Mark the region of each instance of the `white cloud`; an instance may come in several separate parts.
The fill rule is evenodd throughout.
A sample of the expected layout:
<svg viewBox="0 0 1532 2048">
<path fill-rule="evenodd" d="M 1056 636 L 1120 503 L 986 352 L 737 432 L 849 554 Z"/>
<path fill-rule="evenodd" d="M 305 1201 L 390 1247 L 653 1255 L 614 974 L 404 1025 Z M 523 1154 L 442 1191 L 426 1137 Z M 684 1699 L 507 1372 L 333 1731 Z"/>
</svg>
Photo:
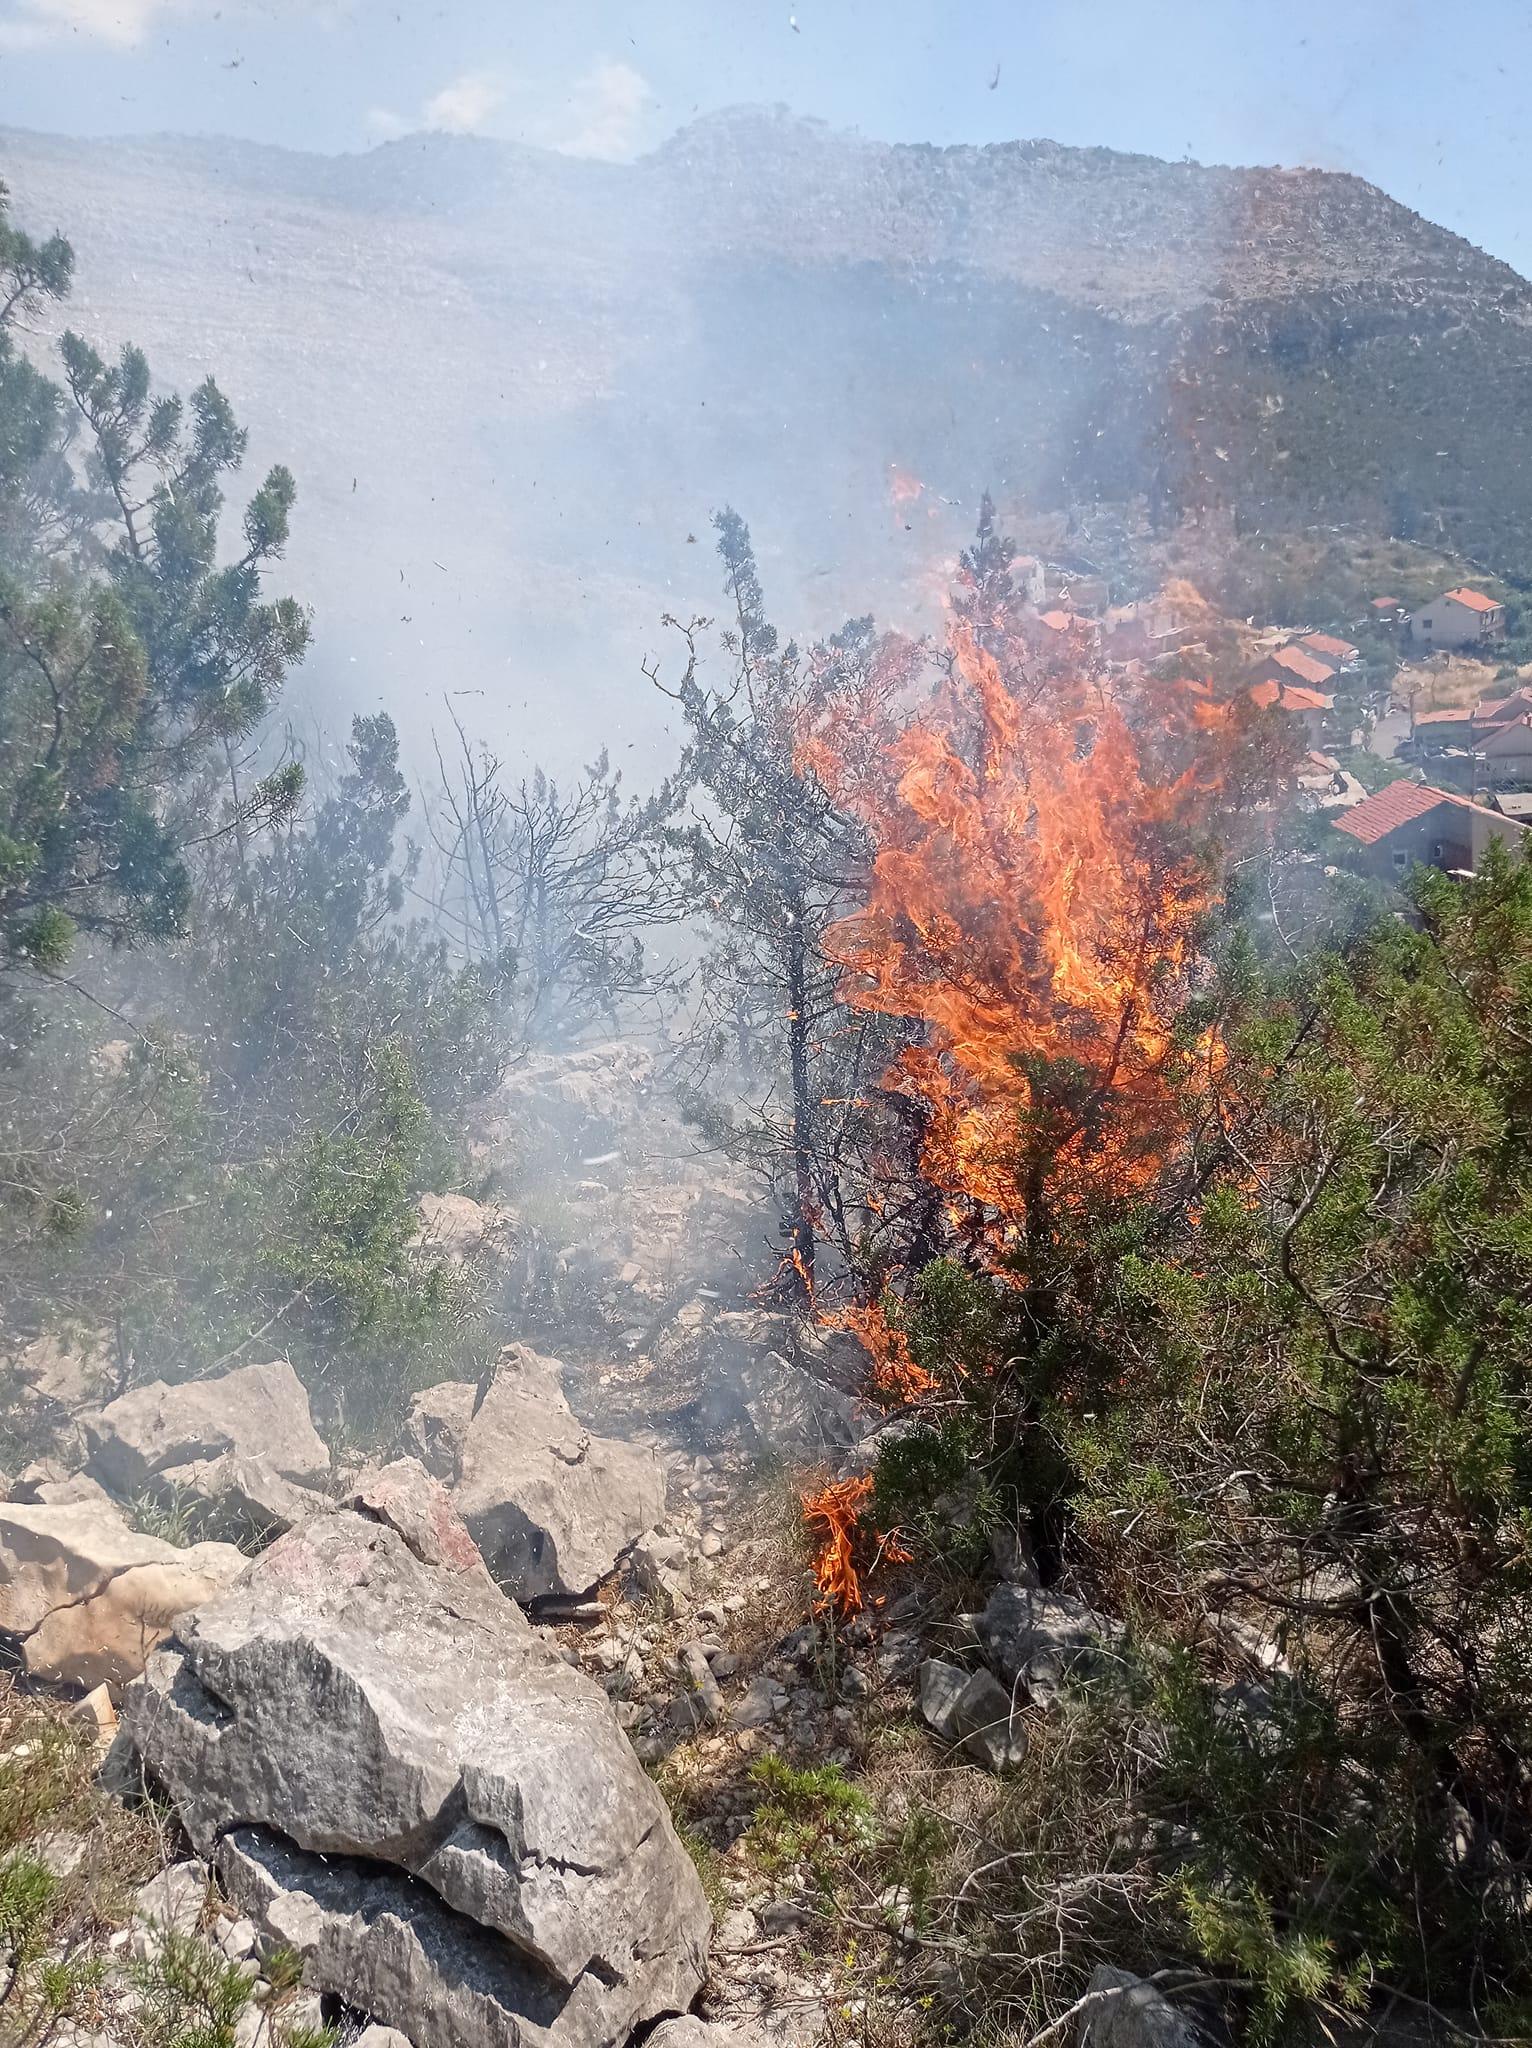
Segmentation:
<svg viewBox="0 0 1532 2048">
<path fill-rule="evenodd" d="M 32 50 L 73 36 L 124 51 L 137 47 L 160 18 L 229 15 L 251 12 L 257 0 L 0 0 L 0 50 Z M 285 0 L 289 11 L 302 11 L 323 20 L 346 6 L 348 0 Z"/>
<path fill-rule="evenodd" d="M 425 130 L 495 134 L 575 156 L 620 160 L 635 154 L 652 97 L 648 83 L 636 69 L 622 61 L 602 60 L 568 89 L 561 107 L 531 81 L 484 69 L 465 72 L 428 97 L 412 115 L 384 105 L 371 108 L 365 118 L 369 134 L 382 141 Z"/>
<path fill-rule="evenodd" d="M 474 133 L 484 129 L 506 100 L 506 89 L 498 75 L 488 71 L 466 72 L 448 83 L 426 101 L 422 111 L 424 125 L 429 128 L 459 133 Z"/>
<path fill-rule="evenodd" d="M 551 147 L 572 155 L 617 160 L 626 158 L 636 152 L 644 114 L 652 96 L 647 81 L 634 67 L 622 60 L 603 60 L 575 84 L 570 96 L 570 124 L 561 131 L 550 132 L 545 139 Z"/>
</svg>

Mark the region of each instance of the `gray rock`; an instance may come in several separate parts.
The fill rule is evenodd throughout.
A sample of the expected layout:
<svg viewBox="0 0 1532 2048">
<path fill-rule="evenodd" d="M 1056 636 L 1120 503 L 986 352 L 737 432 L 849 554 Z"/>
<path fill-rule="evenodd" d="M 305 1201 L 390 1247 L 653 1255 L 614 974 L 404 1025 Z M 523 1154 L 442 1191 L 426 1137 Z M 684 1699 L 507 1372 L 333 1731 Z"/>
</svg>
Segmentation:
<svg viewBox="0 0 1532 2048">
<path fill-rule="evenodd" d="M 304 1951 L 309 1981 L 420 2040 L 472 2048 L 546 2040 L 570 2048 L 608 2048 L 645 2019 L 687 2006 L 703 1978 L 708 1914 L 694 1869 L 601 1693 L 562 1661 L 490 1582 L 422 1562 L 394 1529 L 343 1510 L 291 1533 L 256 1561 L 231 1595 L 201 1610 L 151 1665 L 124 1705 L 124 1721 L 151 1777 L 168 1791 L 195 1846 L 215 1859 L 226 1894 L 270 1934 Z"/>
<path fill-rule="evenodd" d="M 725 1706 L 722 1693 L 702 1647 L 694 1642 L 682 1646 L 677 1660 L 685 1689 L 681 1697 L 690 1710 L 695 1721 L 715 1725 L 725 1717 Z"/>
<path fill-rule="evenodd" d="M 1026 1755 L 1027 1744 L 1024 1730 L 1014 1722 L 1012 1696 L 988 1670 L 975 1672 L 957 1703 L 955 1717 L 965 1752 L 989 1770 L 997 1771 L 1018 1765 Z"/>
<path fill-rule="evenodd" d="M 1204 2038 L 1200 2030 L 1165 1998 L 1153 1982 L 1104 1964 L 1094 1971 L 1087 1990 L 1100 2001 L 1088 2007 L 1081 2017 L 1078 2038 L 1079 2048 L 1201 2048 Z"/>
<path fill-rule="evenodd" d="M 991 1558 L 1000 1577 L 1006 1582 L 1036 1588 L 1039 1583 L 1031 1542 L 1027 1532 L 1018 1525 L 999 1523 L 991 1528 L 988 1540 Z"/>
<path fill-rule="evenodd" d="M 403 1452 L 416 1458 L 428 1473 L 451 1489 L 461 1478 L 463 1451 L 480 1392 L 473 1382 L 444 1382 L 415 1395 L 400 1439 Z"/>
<path fill-rule="evenodd" d="M 732 1720 L 735 1726 L 744 1729 L 764 1727 L 786 1709 L 790 1696 L 787 1689 L 764 1674 L 758 1674 L 732 1711 Z"/>
<path fill-rule="evenodd" d="M 997 1586 L 978 1620 L 979 1635 L 991 1663 L 1008 1684 L 1023 1683 L 1033 1699 L 1044 1704 L 1056 1698 L 1072 1676 L 1085 1676 L 1116 1661 L 1126 1635 L 1121 1623 L 1099 1613 L 1077 1598 L 1016 1583 Z"/>
<path fill-rule="evenodd" d="M 329 1451 L 314 1429 L 305 1390 L 289 1362 L 280 1360 L 236 1369 L 218 1377 L 172 1385 L 155 1381 L 122 1395 L 85 1420 L 91 1474 L 121 1499 L 170 1484 L 188 1484 L 202 1465 L 229 1454 L 255 1460 L 281 1478 L 302 1485 L 322 1484 L 330 1469 Z"/>
<path fill-rule="evenodd" d="M 762 1353 L 730 1340 L 726 1327 L 731 1318 L 717 1317 L 707 1341 L 704 1390 L 687 1411 L 687 1421 L 704 1441 L 734 1443 L 754 1454 L 817 1457 L 844 1452 L 859 1440 L 867 1419 L 866 1410 L 839 1388 L 772 1351 Z"/>
<path fill-rule="evenodd" d="M 414 1457 L 401 1457 L 384 1466 L 366 1470 L 345 1494 L 344 1505 L 396 1531 L 419 1561 L 447 1571 L 487 1580 L 489 1575 L 483 1559 L 444 1486 Z"/>
<path fill-rule="evenodd" d="M 630 1543 L 664 1516 L 664 1475 L 656 1455 L 583 1430 L 563 1398 L 559 1364 L 517 1344 L 502 1354 L 493 1383 L 474 1414 L 464 1440 L 455 1504 L 497 1581 L 520 1601 L 583 1593 L 607 1574 Z"/>
<path fill-rule="evenodd" d="M 919 1689 L 921 1715 L 942 1739 L 962 1747 L 976 1761 L 995 1771 L 1020 1762 L 1026 1753 L 1025 1733 L 1014 1723 L 1012 1695 L 986 1668 L 972 1673 L 943 1660 L 929 1659 L 920 1666 Z"/>
<path fill-rule="evenodd" d="M 352 2044 L 352 2048 L 413 2048 L 407 2037 L 395 2029 L 372 2022 L 363 2029 Z"/>
<path fill-rule="evenodd" d="M 242 1962 L 255 1955 L 259 1944 L 259 1930 L 250 1918 L 242 1916 L 232 1920 L 223 1921 L 216 1932 L 218 1945 L 229 1961 Z"/>
<path fill-rule="evenodd" d="M 691 2014 L 665 2019 L 648 2037 L 645 2048 L 769 2048 L 769 2037 L 762 2029 L 747 2022 L 709 2022 Z"/>
<path fill-rule="evenodd" d="M 190 1935 L 198 1930 L 209 1902 L 209 1879 L 207 1870 L 200 1862 L 185 1860 L 168 1865 L 137 1890 L 134 1902 L 134 1918 L 163 1932 Z"/>
<path fill-rule="evenodd" d="M 961 1734 L 957 1724 L 957 1708 L 971 1676 L 964 1668 L 934 1657 L 922 1663 L 919 1670 L 919 1703 L 922 1716 L 929 1726 L 945 1741 L 956 1742 Z"/>
</svg>

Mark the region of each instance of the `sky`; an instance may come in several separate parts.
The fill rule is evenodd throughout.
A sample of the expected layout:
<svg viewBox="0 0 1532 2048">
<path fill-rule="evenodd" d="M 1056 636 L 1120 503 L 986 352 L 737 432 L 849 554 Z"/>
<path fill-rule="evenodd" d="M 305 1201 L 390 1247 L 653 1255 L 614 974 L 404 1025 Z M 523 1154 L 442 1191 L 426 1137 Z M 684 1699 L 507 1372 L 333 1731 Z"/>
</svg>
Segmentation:
<svg viewBox="0 0 1532 2048">
<path fill-rule="evenodd" d="M 1532 8 L 1523 0 L 1466 0 L 1446 13 L 1431 0 L 860 0 L 347 0 L 0 0 L 0 123 L 68 134 L 172 132 L 233 135 L 310 151 L 356 151 L 423 127 L 481 133 L 619 161 L 647 151 L 696 115 L 745 102 L 777 104 L 878 139 L 946 144 L 1037 137 L 1223 163 L 1302 163 L 1355 172 L 1522 270 L 1532 273 L 1532 225 L 1523 170 L 1532 136 Z"/>
</svg>

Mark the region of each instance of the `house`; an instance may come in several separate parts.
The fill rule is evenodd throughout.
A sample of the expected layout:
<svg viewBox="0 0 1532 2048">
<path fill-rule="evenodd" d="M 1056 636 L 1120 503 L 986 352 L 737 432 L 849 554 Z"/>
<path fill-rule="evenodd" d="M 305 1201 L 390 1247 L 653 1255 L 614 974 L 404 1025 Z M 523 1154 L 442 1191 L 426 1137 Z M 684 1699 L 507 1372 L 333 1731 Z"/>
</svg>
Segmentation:
<svg viewBox="0 0 1532 2048">
<path fill-rule="evenodd" d="M 1313 657 L 1327 664 L 1333 672 L 1353 666 L 1360 660 L 1360 650 L 1350 643 L 1333 636 L 1318 632 L 1300 635 L 1296 645 Z"/>
<path fill-rule="evenodd" d="M 1296 684 L 1310 689 L 1323 691 L 1333 678 L 1335 667 L 1303 647 L 1295 644 L 1281 647 L 1265 657 L 1257 671 L 1257 681 L 1274 680 L 1280 685 Z"/>
<path fill-rule="evenodd" d="M 1317 748 L 1333 704 L 1331 696 L 1297 684 L 1284 682 L 1271 675 L 1253 686 L 1249 693 L 1252 702 L 1262 709 L 1274 708 L 1301 721 L 1306 742 L 1311 750 Z"/>
<path fill-rule="evenodd" d="M 1491 839 L 1515 846 L 1522 842 L 1527 828 L 1511 817 L 1463 796 L 1428 785 L 1399 780 L 1332 819 L 1333 827 L 1360 847 L 1359 864 L 1381 879 L 1400 879 L 1413 865 L 1430 865 L 1447 872 L 1476 870 Z"/>
<path fill-rule="evenodd" d="M 1484 593 L 1462 586 L 1446 592 L 1411 616 L 1409 623 L 1410 638 L 1421 647 L 1454 649 L 1475 648 L 1503 637 L 1506 630 L 1505 607 Z"/>
<path fill-rule="evenodd" d="M 1380 614 L 1397 612 L 1403 609 L 1400 600 L 1395 597 L 1386 595 L 1374 598 L 1371 602 L 1371 609 Z"/>
<path fill-rule="evenodd" d="M 1505 698 L 1481 700 L 1471 708 L 1459 708 L 1416 714 L 1412 731 L 1423 755 L 1452 757 L 1437 760 L 1437 780 L 1449 780 L 1476 790 L 1492 789 L 1532 780 L 1532 689 L 1522 687 Z"/>
</svg>

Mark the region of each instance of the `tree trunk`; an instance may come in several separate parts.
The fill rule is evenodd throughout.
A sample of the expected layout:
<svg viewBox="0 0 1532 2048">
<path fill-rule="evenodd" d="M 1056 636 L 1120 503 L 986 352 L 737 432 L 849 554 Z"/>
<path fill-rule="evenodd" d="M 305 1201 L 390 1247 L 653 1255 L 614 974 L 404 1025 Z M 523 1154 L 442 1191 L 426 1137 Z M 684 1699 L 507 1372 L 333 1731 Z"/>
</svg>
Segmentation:
<svg viewBox="0 0 1532 2048">
<path fill-rule="evenodd" d="M 801 902 L 794 900 L 791 905 L 792 927 L 787 952 L 787 979 L 789 1042 L 792 1100 L 794 1203 L 790 1223 L 790 1260 L 805 1302 L 813 1303 L 815 1250 L 812 1157 L 813 1106 L 811 1102 L 808 1050 L 808 950 Z"/>
</svg>

